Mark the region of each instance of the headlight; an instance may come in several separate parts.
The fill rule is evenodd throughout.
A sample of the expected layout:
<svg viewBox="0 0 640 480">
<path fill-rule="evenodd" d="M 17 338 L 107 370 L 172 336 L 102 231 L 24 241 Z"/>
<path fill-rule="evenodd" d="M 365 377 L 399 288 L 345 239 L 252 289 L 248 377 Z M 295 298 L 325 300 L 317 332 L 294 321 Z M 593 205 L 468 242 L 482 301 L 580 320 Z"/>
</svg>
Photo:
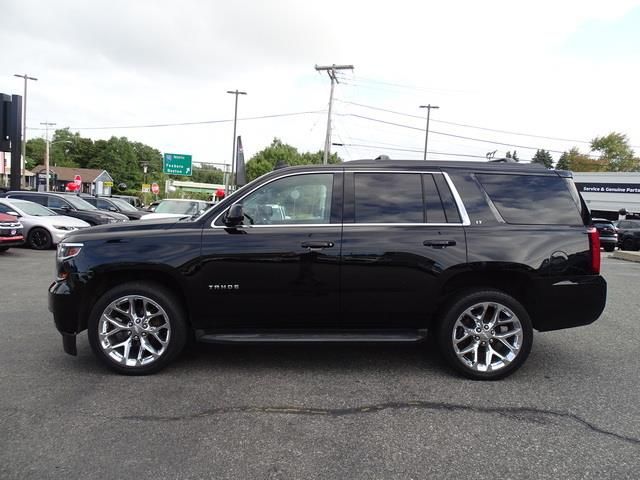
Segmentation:
<svg viewBox="0 0 640 480">
<path fill-rule="evenodd" d="M 77 229 L 77 227 L 69 226 L 61 226 L 53 225 L 53 228 L 59 230 L 68 231 L 72 231 Z"/>
<path fill-rule="evenodd" d="M 65 243 L 63 242 L 58 244 L 57 249 L 57 260 L 61 261 L 77 256 L 80 252 L 83 246 L 83 243 Z"/>
</svg>

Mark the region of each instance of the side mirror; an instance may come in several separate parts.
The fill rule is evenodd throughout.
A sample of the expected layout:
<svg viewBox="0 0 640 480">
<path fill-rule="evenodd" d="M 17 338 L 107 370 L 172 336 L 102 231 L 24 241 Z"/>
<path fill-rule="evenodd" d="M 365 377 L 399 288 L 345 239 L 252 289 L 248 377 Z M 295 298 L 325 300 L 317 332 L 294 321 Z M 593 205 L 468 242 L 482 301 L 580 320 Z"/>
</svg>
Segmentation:
<svg viewBox="0 0 640 480">
<path fill-rule="evenodd" d="M 18 213 L 14 211 L 8 211 L 7 213 L 8 215 L 15 216 L 17 218 L 21 218 L 21 215 Z"/>
<path fill-rule="evenodd" d="M 116 208 L 112 206 L 110 206 L 109 208 L 108 206 L 108 210 L 112 212 L 116 212 L 118 211 L 117 208 Z"/>
<path fill-rule="evenodd" d="M 66 211 L 71 211 L 71 207 L 67 205 L 63 205 L 61 208 L 61 210 Z"/>
<path fill-rule="evenodd" d="M 244 219 L 243 208 L 241 204 L 234 204 L 229 209 L 225 218 L 225 224 L 228 226 L 235 226 L 241 223 Z"/>
</svg>

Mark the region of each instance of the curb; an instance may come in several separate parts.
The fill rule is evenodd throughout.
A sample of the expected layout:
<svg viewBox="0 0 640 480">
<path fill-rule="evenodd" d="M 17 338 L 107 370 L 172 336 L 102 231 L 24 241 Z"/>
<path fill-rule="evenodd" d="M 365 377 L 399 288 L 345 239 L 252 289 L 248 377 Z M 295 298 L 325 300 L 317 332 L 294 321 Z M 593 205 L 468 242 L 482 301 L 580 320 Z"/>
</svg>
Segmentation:
<svg viewBox="0 0 640 480">
<path fill-rule="evenodd" d="M 618 250 L 611 255 L 612 258 L 628 261 L 640 263 L 640 252 L 620 251 Z"/>
</svg>

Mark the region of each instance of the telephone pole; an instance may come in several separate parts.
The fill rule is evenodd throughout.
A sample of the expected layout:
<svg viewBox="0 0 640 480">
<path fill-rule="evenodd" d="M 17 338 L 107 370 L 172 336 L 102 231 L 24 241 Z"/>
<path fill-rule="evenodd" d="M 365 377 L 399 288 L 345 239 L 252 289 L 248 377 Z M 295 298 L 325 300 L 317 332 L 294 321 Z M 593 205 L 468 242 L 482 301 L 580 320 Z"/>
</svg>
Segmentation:
<svg viewBox="0 0 640 480">
<path fill-rule="evenodd" d="M 333 96 L 335 83 L 339 83 L 336 76 L 336 71 L 339 70 L 347 70 L 345 69 L 353 70 L 353 65 L 336 65 L 334 64 L 330 66 L 315 66 L 316 71 L 327 71 L 329 77 L 331 81 L 330 96 L 329 100 L 328 113 L 327 126 L 324 152 L 323 163 L 327 165 L 330 154 L 331 142 L 331 119 Z"/>
<path fill-rule="evenodd" d="M 426 105 L 420 105 L 419 109 L 420 108 L 426 108 L 427 110 L 427 119 L 426 126 L 425 139 L 424 154 L 423 159 L 426 160 L 427 156 L 428 135 L 429 131 L 429 127 L 430 113 L 431 109 L 439 109 L 439 106 L 435 106 L 430 104 Z"/>
<path fill-rule="evenodd" d="M 231 172 L 229 177 L 225 183 L 225 196 L 228 196 L 230 192 L 228 187 L 235 182 L 234 177 L 235 162 L 236 150 L 236 134 L 237 122 L 238 100 L 238 95 L 247 95 L 247 92 L 240 91 L 236 89 L 235 91 L 227 91 L 228 94 L 234 94 L 235 96 L 234 124 L 233 131 L 233 148 L 232 153 Z"/>
<path fill-rule="evenodd" d="M 22 75 L 18 74 L 14 74 L 15 77 L 22 78 L 24 79 L 23 105 L 22 126 L 22 139 L 23 139 L 21 147 L 21 177 L 23 177 L 24 173 L 26 158 L 26 132 L 27 102 L 27 86 L 28 80 L 37 81 L 37 78 L 28 76 L 26 73 Z"/>
<path fill-rule="evenodd" d="M 40 124 L 45 126 L 45 136 L 46 140 L 45 151 L 45 158 L 46 180 L 46 184 L 45 191 L 48 192 L 50 191 L 50 152 L 49 129 L 50 126 L 55 126 L 57 123 L 47 122 L 41 122 Z"/>
</svg>

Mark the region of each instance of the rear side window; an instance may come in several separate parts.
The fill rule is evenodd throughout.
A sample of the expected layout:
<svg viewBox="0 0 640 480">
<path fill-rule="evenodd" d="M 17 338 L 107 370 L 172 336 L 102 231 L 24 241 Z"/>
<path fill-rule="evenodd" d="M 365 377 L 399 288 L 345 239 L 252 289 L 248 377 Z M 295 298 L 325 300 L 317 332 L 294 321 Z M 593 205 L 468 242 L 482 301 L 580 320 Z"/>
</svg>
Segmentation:
<svg viewBox="0 0 640 480">
<path fill-rule="evenodd" d="M 421 174 L 405 173 L 355 173 L 355 223 L 425 223 L 424 205 L 422 193 Z"/>
<path fill-rule="evenodd" d="M 506 222 L 511 224 L 538 225 L 583 225 L 583 221 L 577 206 L 569 191 L 565 182 L 562 178 L 555 176 L 529 175 L 513 175 L 477 174 L 476 176 L 500 214 Z"/>
<path fill-rule="evenodd" d="M 13 198 L 30 201 L 37 203 L 44 206 L 47 206 L 47 197 L 44 195 L 39 195 L 19 194 L 11 194 L 8 198 Z"/>
</svg>

